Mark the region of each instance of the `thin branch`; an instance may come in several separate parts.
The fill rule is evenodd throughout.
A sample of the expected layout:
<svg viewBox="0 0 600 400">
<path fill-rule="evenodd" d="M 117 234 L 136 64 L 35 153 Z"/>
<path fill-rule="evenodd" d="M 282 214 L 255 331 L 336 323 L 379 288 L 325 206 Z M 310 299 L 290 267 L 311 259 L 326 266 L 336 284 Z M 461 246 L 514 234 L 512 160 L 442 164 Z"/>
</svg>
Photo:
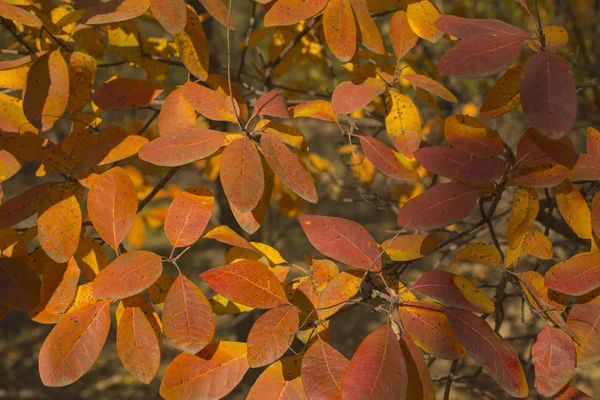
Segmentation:
<svg viewBox="0 0 600 400">
<path fill-rule="evenodd" d="M 543 28 L 541 20 L 538 2 L 538 0 L 534 1 L 537 19 L 538 34 L 539 36 L 541 48 L 542 50 L 546 50 L 546 40 L 545 35 L 543 31 Z"/>
<path fill-rule="evenodd" d="M 140 212 L 156 195 L 162 189 L 163 189 L 170 180 L 182 167 L 176 167 L 171 169 L 146 197 L 140 202 L 138 208 L 137 212 Z"/>
</svg>

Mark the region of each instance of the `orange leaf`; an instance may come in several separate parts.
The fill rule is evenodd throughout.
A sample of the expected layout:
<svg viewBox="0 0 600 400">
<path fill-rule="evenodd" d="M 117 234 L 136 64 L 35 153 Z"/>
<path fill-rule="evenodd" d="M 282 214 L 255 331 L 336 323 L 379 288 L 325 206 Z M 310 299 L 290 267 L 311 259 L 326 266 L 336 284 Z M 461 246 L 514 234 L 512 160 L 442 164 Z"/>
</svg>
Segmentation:
<svg viewBox="0 0 600 400">
<path fill-rule="evenodd" d="M 302 21 L 313 17 L 322 11 L 330 0 L 279 0 L 273 5 L 264 17 L 264 27 L 294 25 Z"/>
<path fill-rule="evenodd" d="M 509 69 L 503 74 L 489 91 L 482 104 L 480 110 L 481 119 L 484 120 L 495 118 L 505 114 L 515 108 L 520 102 L 520 82 L 522 66 L 516 66 Z"/>
<path fill-rule="evenodd" d="M 361 286 L 363 273 L 355 270 L 344 271 L 333 277 L 327 284 L 320 294 L 318 300 L 317 313 L 320 319 L 326 319 L 333 315 L 343 307 L 351 298 L 357 294 Z"/>
<path fill-rule="evenodd" d="M 48 183 L 42 183 L 28 189 L 5 201 L 0 207 L 0 229 L 6 229 L 28 218 L 37 212 L 38 208 L 38 204 L 44 197 L 50 188 L 57 183 Z"/>
<path fill-rule="evenodd" d="M 220 177 L 224 192 L 229 201 L 235 205 L 242 212 L 252 211 L 257 205 L 261 198 L 265 187 L 263 166 L 258 151 L 252 142 L 247 139 L 239 139 L 234 141 L 225 148 L 221 160 L 221 164 Z"/>
<path fill-rule="evenodd" d="M 98 4 L 86 10 L 80 21 L 82 24 L 89 25 L 101 25 L 130 20 L 142 15 L 150 8 L 150 4 L 149 0 L 114 0 L 107 3 L 95 3 Z"/>
<path fill-rule="evenodd" d="M 0 1 L 0 15 L 1 17 L 12 21 L 17 22 L 30 27 L 39 28 L 43 25 L 42 21 L 33 14 L 25 10 L 15 6 L 3 1 Z"/>
<path fill-rule="evenodd" d="M 27 73 L 27 84 L 23 93 L 23 111 L 28 120 L 35 126 L 43 131 L 51 129 L 64 113 L 67 107 L 69 96 L 69 72 L 67 64 L 60 51 L 56 50 L 37 59 Z"/>
<path fill-rule="evenodd" d="M 413 31 L 408 22 L 406 11 L 398 11 L 394 13 L 390 22 L 390 40 L 394 50 L 397 59 L 401 59 L 405 55 L 415 46 L 418 40 L 418 36 Z"/>
<path fill-rule="evenodd" d="M 331 103 L 325 100 L 314 100 L 312 101 L 308 101 L 290 108 L 290 114 L 292 118 L 308 117 L 330 122 L 337 122 L 338 118 L 332 107 Z"/>
<path fill-rule="evenodd" d="M 220 23 L 224 26 L 235 32 L 236 26 L 228 6 L 221 0 L 199 0 L 208 13 Z"/>
<path fill-rule="evenodd" d="M 152 307 L 144 297 L 137 295 L 120 302 L 123 309 L 122 314 L 118 317 L 117 332 L 117 351 L 120 359 L 129 373 L 139 381 L 147 384 L 151 382 L 158 371 L 161 357 L 161 339 L 160 328 Z"/>
<path fill-rule="evenodd" d="M 181 57 L 184 65 L 195 76 L 202 80 L 206 80 L 209 76 L 208 72 L 209 66 L 209 52 L 208 41 L 200 19 L 191 5 L 186 5 L 186 19 L 185 28 L 174 37 L 177 50 Z M 191 103 L 192 99 L 186 99 Z"/>
<path fill-rule="evenodd" d="M 153 284 L 160 276 L 162 272 L 162 261 L 160 257 L 154 253 L 142 250 L 122 254 L 114 260 L 96 276 L 92 284 L 94 296 L 99 299 L 107 299 L 114 300 L 121 299 L 132 296 L 141 292 Z"/>
<path fill-rule="evenodd" d="M 280 358 L 287 350 L 290 346 L 294 338 L 299 325 L 299 316 L 295 306 L 289 305 L 285 305 L 270 310 L 263 314 L 254 324 L 249 333 L 247 341 L 248 349 L 248 362 L 251 367 L 255 368 L 270 364 Z"/>
<path fill-rule="evenodd" d="M 586 294 L 600 286 L 600 275 L 598 271 L 600 267 L 600 253 L 582 253 L 574 256 L 567 260 L 554 265 L 545 275 L 545 283 L 548 288 L 559 292 L 577 296 Z"/>
<path fill-rule="evenodd" d="M 220 149 L 223 144 L 225 136 L 222 132 L 206 129 L 190 128 L 186 128 L 181 131 L 157 138 L 140 149 L 138 158 L 156 165 L 173 167 L 188 164 L 208 157 Z"/>
<path fill-rule="evenodd" d="M 231 99 L 228 100 L 227 96 L 223 96 L 217 92 L 199 84 L 191 82 L 187 82 L 183 87 L 183 94 L 184 98 L 198 113 L 211 120 L 216 121 L 226 121 L 236 123 L 237 119 L 235 115 L 230 112 L 231 104 L 227 105 L 227 102 L 231 103 Z"/>
<path fill-rule="evenodd" d="M 360 84 L 355 84 L 349 81 L 343 82 L 336 87 L 332 96 L 332 103 L 333 111 L 338 114 L 348 114 L 361 109 L 366 106 L 386 90 L 386 85 L 382 80 L 375 78 L 368 78 Z"/>
<path fill-rule="evenodd" d="M 73 302 L 77 291 L 77 286 L 80 276 L 80 269 L 73 257 L 66 264 L 50 263 L 46 264 L 42 275 L 41 296 L 41 304 L 28 312 L 31 319 L 40 323 L 53 323 L 57 322 L 59 315 L 67 311 Z"/>
<path fill-rule="evenodd" d="M 94 179 L 88 194 L 88 211 L 91 221 L 101 237 L 109 246 L 116 250 L 127 234 L 132 225 L 138 206 L 136 190 L 128 174 L 121 167 L 114 167 Z"/>
<path fill-rule="evenodd" d="M 402 78 L 408 81 L 414 86 L 425 90 L 429 92 L 437 95 L 445 100 L 450 101 L 448 102 L 456 103 L 457 101 L 456 97 L 444 86 L 438 82 L 429 77 L 424 75 L 414 74 L 409 74 L 407 75 L 403 75 Z"/>
<path fill-rule="evenodd" d="M 68 108 L 71 115 L 83 109 L 90 101 L 92 94 L 92 90 L 97 68 L 97 64 L 95 58 L 87 54 L 79 52 L 73 52 L 69 59 L 69 95 Z"/>
<path fill-rule="evenodd" d="M 574 305 L 569 313 L 567 320 L 567 326 L 577 340 L 575 344 L 577 355 L 577 366 L 581 367 L 597 363 L 600 359 L 600 297 L 597 297 L 586 303 Z"/>
<path fill-rule="evenodd" d="M 209 238 L 214 239 L 222 243 L 228 244 L 232 246 L 240 247 L 252 250 L 256 249 L 245 239 L 232 230 L 229 226 L 225 225 L 220 225 L 211 229 L 205 234 L 204 238 Z"/>
<path fill-rule="evenodd" d="M 285 292 L 280 282 L 271 270 L 263 264 L 254 260 L 244 260 L 227 265 L 211 269 L 199 275 L 214 291 L 234 302 L 253 308 L 266 309 L 274 308 L 287 303 Z"/>
<path fill-rule="evenodd" d="M 561 215 L 578 237 L 585 239 L 592 239 L 591 213 L 586 200 L 579 190 L 567 179 L 555 187 L 555 196 L 557 205 Z"/>
<path fill-rule="evenodd" d="M 191 281 L 180 273 L 171 285 L 166 296 L 162 315 L 165 335 L 174 346 L 188 353 L 194 354 L 201 350 L 212 340 L 215 330 L 215 321 L 210 304 L 200 289 Z"/>
<path fill-rule="evenodd" d="M 415 344 L 412 338 L 405 332 L 403 332 L 400 342 L 407 370 L 408 379 L 407 394 L 407 399 L 435 400 L 435 391 L 428 366 L 423 354 Z"/>
<path fill-rule="evenodd" d="M 60 184 L 52 185 L 38 204 L 38 219 L 37 223 L 40 245 L 48 255 L 55 261 L 59 263 L 67 262 L 75 253 L 78 247 L 82 221 L 81 208 L 79 202 L 82 196 L 82 188 L 77 184 Z"/>
<path fill-rule="evenodd" d="M 309 202 L 314 203 L 318 203 L 318 195 L 314 186 L 312 179 L 297 158 L 275 134 L 267 133 L 261 134 L 261 146 L 265 158 L 269 165 L 275 173 L 287 187 L 299 196 Z"/>
<path fill-rule="evenodd" d="M 309 399 L 305 393 L 300 371 L 300 362 L 301 360 L 299 356 L 290 356 L 271 365 L 258 377 L 245 400 L 285 399 L 304 400 Z"/>
<path fill-rule="evenodd" d="M 343 376 L 349 362 L 341 353 L 319 337 L 317 339 L 308 350 L 303 357 L 301 369 L 301 373 L 305 391 L 310 400 L 325 399 L 332 399 L 341 400 L 342 396 L 341 389 Z"/>
<path fill-rule="evenodd" d="M 23 262 L 15 259 L 0 257 L 0 302 L 10 307 L 24 311 L 28 311 L 40 303 L 40 293 L 41 283 L 39 278 L 35 271 L 27 266 Z"/>
<path fill-rule="evenodd" d="M 381 259 L 379 250 L 377 244 L 368 231 L 361 225 L 353 221 L 336 217 L 329 217 L 313 215 L 304 215 L 298 218 L 304 231 L 312 245 L 323 254 L 336 260 L 353 267 L 359 268 L 376 273 L 381 271 Z"/>
<path fill-rule="evenodd" d="M 118 78 L 105 83 L 96 89 L 92 97 L 92 101 L 99 107 L 105 110 L 119 110 L 135 108 L 143 106 L 151 102 L 159 96 L 163 91 L 162 87 L 149 81 L 130 78 Z"/>
<path fill-rule="evenodd" d="M 253 110 L 251 117 L 251 119 L 258 115 L 259 116 L 272 116 L 280 118 L 289 118 L 289 113 L 283 96 L 277 90 L 272 90 L 262 95 L 258 98 Z"/>
<path fill-rule="evenodd" d="M 342 397 L 347 400 L 382 399 L 386 398 L 393 399 L 402 399 L 406 397 L 408 382 L 407 371 L 403 353 L 398 339 L 390 326 L 386 325 L 372 332 L 362 341 L 347 367 L 342 380 Z"/>
<path fill-rule="evenodd" d="M 325 38 L 328 45 L 333 54 L 342 62 L 349 62 L 353 57 L 356 49 L 357 41 L 357 29 L 352 9 L 349 0 L 329 0 L 325 9 L 323 16 L 323 22 Z"/>
<path fill-rule="evenodd" d="M 175 35 L 185 28 L 186 20 L 186 7 L 185 0 L 150 0 L 151 10 L 153 15 L 158 21 L 171 35 Z"/>
<path fill-rule="evenodd" d="M 158 120 L 158 128 L 161 135 L 167 135 L 176 134 L 180 131 L 196 127 L 196 115 L 195 111 L 184 98 L 183 92 L 183 88 L 179 87 L 167 96 L 161 108 Z M 155 0 L 161 3 L 163 1 Z"/>
<path fill-rule="evenodd" d="M 160 395 L 167 400 L 217 399 L 222 398 L 231 392 L 242 379 L 249 367 L 246 354 L 246 347 L 245 343 L 219 341 L 211 343 L 196 355 L 184 353 L 176 357 L 166 370 L 160 389 Z"/>
<path fill-rule="evenodd" d="M 370 13 L 365 0 L 350 0 L 351 5 L 359 27 L 363 45 L 368 49 L 377 54 L 383 54 L 385 50 L 379 29 L 373 20 Z"/>
<path fill-rule="evenodd" d="M 168 239 L 174 248 L 179 247 L 185 247 L 191 245 L 199 239 L 207 225 L 211 216 L 214 203 L 214 197 L 211 192 L 207 189 L 199 187 L 194 187 L 184 191 L 176 197 L 169 207 L 164 224 L 164 229 Z"/>
<path fill-rule="evenodd" d="M 106 301 L 100 301 L 80 308 L 60 318 L 58 322 L 46 338 L 40 350 L 38 365 L 41 379 L 44 385 L 54 387 L 61 387 L 71 384 L 85 374 L 93 365 L 97 359 L 105 343 L 110 327 L 110 303 Z"/>
<path fill-rule="evenodd" d="M 420 37 L 432 43 L 436 43 L 444 34 L 436 28 L 436 22 L 441 16 L 439 10 L 428 0 L 418 0 L 407 5 L 407 16 L 411 29 Z"/>
</svg>

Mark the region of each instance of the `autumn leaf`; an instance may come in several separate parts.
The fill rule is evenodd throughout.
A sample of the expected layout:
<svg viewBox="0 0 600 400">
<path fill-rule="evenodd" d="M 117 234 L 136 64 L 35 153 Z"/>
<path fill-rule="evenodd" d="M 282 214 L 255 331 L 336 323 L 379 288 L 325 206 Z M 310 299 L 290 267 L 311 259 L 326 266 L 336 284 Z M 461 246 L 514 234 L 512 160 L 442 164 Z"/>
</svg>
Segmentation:
<svg viewBox="0 0 600 400">
<path fill-rule="evenodd" d="M 298 312 L 294 306 L 289 305 L 285 305 L 270 310 L 263 314 L 254 324 L 248 335 L 247 343 L 248 349 L 248 362 L 250 366 L 254 368 L 263 366 L 272 363 L 282 356 L 290 346 L 299 325 L 299 317 Z"/>
<path fill-rule="evenodd" d="M 97 275 L 93 282 L 93 291 L 95 296 L 99 299 L 111 299 L 109 300 L 121 299 L 132 296 L 141 292 L 146 289 L 156 281 L 160 276 L 162 272 L 162 261 L 159 256 L 151 252 L 143 250 L 139 250 L 122 254 L 113 261 Z"/>
<path fill-rule="evenodd" d="M 305 354 L 302 361 L 301 373 L 304 389 L 309 399 L 313 400 L 322 398 L 341 399 L 342 378 L 349 362 L 342 354 L 326 342 L 318 338 L 311 346 Z"/>
<path fill-rule="evenodd" d="M 165 335 L 174 346 L 190 354 L 194 354 L 201 350 L 212 340 L 215 330 L 215 320 L 208 300 L 196 285 L 183 275 L 179 274 L 168 290 L 165 298 L 162 317 Z"/>
<path fill-rule="evenodd" d="M 335 217 L 328 217 L 312 215 L 304 215 L 299 218 L 302 228 L 313 246 L 323 254 L 350 266 L 374 272 L 380 272 L 382 263 L 380 254 L 377 244 L 365 228 L 353 221 Z"/>
<path fill-rule="evenodd" d="M 141 148 L 138 155 L 140 159 L 156 165 L 173 167 L 183 165 L 206 158 L 213 154 L 220 149 L 224 142 L 225 137 L 222 132 L 205 129 L 201 129 L 193 127 L 189 127 L 167 135 L 159 137 Z"/>
<path fill-rule="evenodd" d="M 186 22 L 186 5 L 184 0 L 150 0 L 151 10 L 154 16 L 159 22 L 171 35 L 175 35 L 184 29 Z"/>
<path fill-rule="evenodd" d="M 348 81 L 343 82 L 336 87 L 333 93 L 331 102 L 334 112 L 338 114 L 348 114 L 363 108 L 384 92 L 386 88 L 384 81 L 376 78 L 368 78 L 363 82 L 358 84 Z"/>
<path fill-rule="evenodd" d="M 103 84 L 96 89 L 92 97 L 92 101 L 99 107 L 106 110 L 121 110 L 141 107 L 155 100 L 162 92 L 163 88 L 153 83 L 148 81 L 130 78 L 118 78 Z"/>
<path fill-rule="evenodd" d="M 356 49 L 357 41 L 357 27 L 355 21 L 355 16 L 349 0 L 329 0 L 325 8 L 323 15 L 323 22 L 325 39 L 330 49 L 337 59 L 343 62 L 349 62 L 353 57 Z"/>
<path fill-rule="evenodd" d="M 405 158 L 378 140 L 368 136 L 360 136 L 359 138 L 361 145 L 366 157 L 373 163 L 375 167 L 382 171 L 383 173 L 392 178 L 404 181 L 418 181 L 420 178 L 419 174 L 415 171 Z"/>
<path fill-rule="evenodd" d="M 281 284 L 271 270 L 266 266 L 258 261 L 250 260 L 246 260 L 236 262 L 232 264 L 211 269 L 199 275 L 216 292 L 231 300 L 253 308 L 268 309 L 277 307 L 287 303 L 285 293 Z"/>
<path fill-rule="evenodd" d="M 101 25 L 130 20 L 135 18 L 145 13 L 150 7 L 150 0 L 144 0 L 138 1 L 136 0 L 115 0 L 109 3 L 98 3 L 92 7 L 87 9 L 81 18 L 80 22 L 89 25 Z"/>
<path fill-rule="evenodd" d="M 574 335 L 577 340 L 575 344 L 577 355 L 577 366 L 581 367 L 593 364 L 600 360 L 599 344 L 600 340 L 600 297 L 597 297 L 586 303 L 573 305 L 568 315 L 567 321 L 567 325 L 569 329 Z"/>
<path fill-rule="evenodd" d="M 408 381 L 405 361 L 399 341 L 392 329 L 388 324 L 372 332 L 362 341 L 348 365 L 342 380 L 342 398 L 347 399 L 359 399 L 404 398 L 407 391 Z"/>
<path fill-rule="evenodd" d="M 536 342 L 532 347 L 532 355 L 535 361 L 535 374 L 536 378 L 534 384 L 538 392 L 543 396 L 553 396 L 569 382 L 574 372 L 576 365 L 576 356 L 575 347 L 571 338 L 566 333 L 559 329 L 547 326 L 538 334 Z"/>
<path fill-rule="evenodd" d="M 167 400 L 179 400 L 203 398 L 211 398 L 216 399 L 224 397 L 232 391 L 242 379 L 248 369 L 246 350 L 246 344 L 237 342 L 227 342 L 221 341 L 212 343 L 195 355 L 183 353 L 176 357 L 166 370 L 160 388 L 160 395 Z"/>
<path fill-rule="evenodd" d="M 10 307 L 24 311 L 28 311 L 38 305 L 40 301 L 40 294 L 41 282 L 35 271 L 27 266 L 20 260 L 3 257 L 0 260 L 0 302 Z"/>
<path fill-rule="evenodd" d="M 176 134 L 183 130 L 190 128 L 196 128 L 196 114 L 194 109 L 185 99 L 183 92 L 183 88 L 179 87 L 169 94 L 166 98 L 161 108 L 158 121 L 158 128 L 161 135 Z"/>
<path fill-rule="evenodd" d="M 110 323 L 109 301 L 100 301 L 83 307 L 60 318 L 58 322 L 46 338 L 40 350 L 39 361 L 39 371 L 42 382 L 47 386 L 56 387 L 66 386 L 80 378 L 89 371 L 99 356 L 108 335 Z"/>
<path fill-rule="evenodd" d="M 194 187 L 184 191 L 177 197 L 173 201 L 169 207 L 165 218 L 164 229 L 168 239 L 174 248 L 189 246 L 198 240 L 204 231 L 211 217 L 214 203 L 214 197 L 211 192 L 207 189 L 199 187 Z"/>
<path fill-rule="evenodd" d="M 397 58 L 400 59 L 410 51 L 416 44 L 418 40 L 418 36 L 414 32 L 410 26 L 408 20 L 407 15 L 405 11 L 397 11 L 392 16 L 390 23 L 390 40 Z"/>
</svg>

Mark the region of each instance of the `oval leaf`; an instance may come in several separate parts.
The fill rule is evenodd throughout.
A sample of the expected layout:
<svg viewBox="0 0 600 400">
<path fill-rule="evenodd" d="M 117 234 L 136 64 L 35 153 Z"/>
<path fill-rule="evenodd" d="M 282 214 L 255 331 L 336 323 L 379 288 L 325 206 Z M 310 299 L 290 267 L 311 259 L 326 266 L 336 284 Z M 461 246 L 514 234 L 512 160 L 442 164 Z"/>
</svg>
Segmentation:
<svg viewBox="0 0 600 400">
<path fill-rule="evenodd" d="M 532 347 L 532 355 L 535 361 L 535 386 L 539 394 L 546 397 L 553 396 L 569 382 L 573 374 L 576 367 L 576 354 L 575 347 L 571 338 L 566 333 L 559 329 L 547 326 L 538 334 L 536 343 Z"/>
<path fill-rule="evenodd" d="M 585 253 L 583 254 L 578 254 L 565 261 L 563 261 L 553 266 L 545 275 L 545 283 L 548 288 L 559 292 L 577 296 L 586 294 L 600 286 L 600 253 Z"/>
<path fill-rule="evenodd" d="M 105 110 L 119 110 L 135 108 L 143 106 L 151 102 L 162 93 L 163 88 L 149 81 L 130 78 L 118 78 L 105 83 L 96 89 L 92 97 L 92 101 L 99 107 Z"/>
<path fill-rule="evenodd" d="M 367 158 L 372 162 L 375 167 L 388 176 L 392 178 L 404 181 L 418 181 L 420 178 L 419 174 L 413 169 L 405 167 L 410 163 L 403 164 L 401 160 L 404 160 L 403 156 L 399 155 L 387 146 L 375 138 L 367 136 L 359 136 L 361 147 Z"/>
<path fill-rule="evenodd" d="M 150 0 L 151 10 L 154 16 L 159 22 L 171 35 L 175 35 L 185 28 L 186 20 L 186 7 L 185 0 Z"/>
<path fill-rule="evenodd" d="M 114 300 L 121 299 L 132 296 L 141 292 L 151 286 L 160 276 L 162 272 L 162 261 L 160 257 L 154 253 L 148 251 L 140 250 L 122 254 L 114 260 L 101 271 L 97 275 L 92 284 L 94 296 L 99 299 L 107 299 Z"/>
<path fill-rule="evenodd" d="M 338 114 L 348 114 L 363 108 L 384 92 L 386 88 L 385 82 L 376 78 L 368 78 L 363 82 L 358 84 L 348 81 L 343 82 L 336 87 L 332 96 L 332 103 L 333 111 Z"/>
<path fill-rule="evenodd" d="M 342 384 L 342 379 L 349 362 L 340 352 L 323 340 L 318 337 L 315 342 L 308 350 L 305 354 L 302 360 L 301 373 L 304 389 L 309 399 L 314 400 L 322 399 L 341 400 L 342 396 L 341 390 Z"/>
<path fill-rule="evenodd" d="M 189 246 L 198 240 L 204 231 L 211 217 L 214 204 L 214 195 L 207 189 L 199 187 L 193 187 L 182 192 L 172 202 L 167 211 L 164 224 L 164 229 L 168 239 L 174 248 Z"/>
<path fill-rule="evenodd" d="M 234 204 L 241 212 L 245 212 L 253 210 L 257 205 L 261 198 L 265 187 L 263 166 L 260 156 L 255 146 L 250 140 L 244 139 L 237 139 L 226 147 L 221 158 L 220 178 L 225 194 L 230 202 Z"/>
<path fill-rule="evenodd" d="M 185 99 L 183 93 L 183 88 L 179 87 L 167 96 L 161 108 L 158 121 L 158 128 L 161 135 L 165 135 L 176 134 L 183 130 L 196 127 L 196 114 L 194 109 Z"/>
<path fill-rule="evenodd" d="M 299 314 L 295 307 L 291 305 L 285 305 L 280 307 L 272 309 L 263 314 L 254 324 L 249 333 L 247 341 L 248 351 L 248 362 L 251 367 L 255 368 L 270 364 L 280 358 L 287 350 L 290 346 L 294 338 L 299 325 Z"/>
</svg>

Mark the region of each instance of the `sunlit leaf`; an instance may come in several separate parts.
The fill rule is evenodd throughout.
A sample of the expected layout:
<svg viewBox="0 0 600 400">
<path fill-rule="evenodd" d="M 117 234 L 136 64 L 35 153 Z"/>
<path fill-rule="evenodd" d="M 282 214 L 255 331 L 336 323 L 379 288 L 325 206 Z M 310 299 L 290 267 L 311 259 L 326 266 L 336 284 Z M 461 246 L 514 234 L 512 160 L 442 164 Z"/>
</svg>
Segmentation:
<svg viewBox="0 0 600 400">
<path fill-rule="evenodd" d="M 390 40 L 397 58 L 400 59 L 410 51 L 416 44 L 418 40 L 418 36 L 414 32 L 410 26 L 408 21 L 406 11 L 398 11 L 393 14 L 390 23 Z"/>
<path fill-rule="evenodd" d="M 556 203 L 561 214 L 567 223 L 578 236 L 584 239 L 591 239 L 592 235 L 591 217 L 591 213 L 586 200 L 579 190 L 567 179 L 555 187 L 555 193 Z"/>
<path fill-rule="evenodd" d="M 372 162 L 375 167 L 388 176 L 392 178 L 404 181 L 416 181 L 420 179 L 419 175 L 414 169 L 407 167 L 408 163 L 403 156 L 398 154 L 393 150 L 375 138 L 367 136 L 360 136 L 359 138 L 362 150 L 364 151 L 366 157 Z"/>
<path fill-rule="evenodd" d="M 586 303 L 574 305 L 569 313 L 567 321 L 567 325 L 570 331 L 574 334 L 577 341 L 575 344 L 577 355 L 577 366 L 580 367 L 593 364 L 600 360 L 600 297 L 597 297 Z"/>
<path fill-rule="evenodd" d="M 302 380 L 300 367 L 301 357 L 294 355 L 281 360 L 269 366 L 258 378 L 248 393 L 247 400 L 282 399 L 290 399 L 305 400 L 309 399 L 305 393 Z"/>
<path fill-rule="evenodd" d="M 280 358 L 287 350 L 290 346 L 294 338 L 299 325 L 299 317 L 298 312 L 294 306 L 289 305 L 285 305 L 270 310 L 263 314 L 254 324 L 248 335 L 247 345 L 248 347 L 248 361 L 250 366 L 255 368 L 270 364 Z"/>
<path fill-rule="evenodd" d="M 348 114 L 363 108 L 384 92 L 386 88 L 384 81 L 376 78 L 367 78 L 364 82 L 357 84 L 350 81 L 343 82 L 336 87 L 333 93 L 331 102 L 334 112 L 338 114 Z"/>
<path fill-rule="evenodd" d="M 388 113 L 385 120 L 385 124 L 387 132 L 397 150 L 406 157 L 411 158 L 414 156 L 414 152 L 419 148 L 422 133 L 421 118 L 418 109 L 411 99 L 393 89 L 390 92 L 390 96 L 388 102 Z"/>
<path fill-rule="evenodd" d="M 203 80 L 208 79 L 209 61 L 209 51 L 207 38 L 200 20 L 193 7 L 186 5 L 185 28 L 175 35 L 175 44 L 185 67 L 194 75 Z M 192 102 L 186 95 L 188 102 Z"/>
<path fill-rule="evenodd" d="M 522 66 L 517 66 L 508 69 L 498 80 L 490 90 L 484 100 L 480 110 L 480 117 L 484 120 L 496 118 L 507 113 L 517 106 L 520 102 L 520 85 Z"/>
<path fill-rule="evenodd" d="M 107 3 L 97 3 L 92 7 L 86 10 L 82 17 L 80 22 L 89 25 L 100 25 L 113 23 L 133 19 L 145 13 L 150 7 L 150 0 L 114 0 Z"/>
<path fill-rule="evenodd" d="M 301 374 L 305 392 L 310 400 L 322 399 L 341 400 L 342 398 L 341 388 L 343 376 L 349 362 L 342 354 L 326 342 L 318 338 L 312 345 L 305 354 L 302 361 Z"/>
<path fill-rule="evenodd" d="M 553 396 L 569 382 L 574 372 L 576 365 L 576 354 L 575 347 L 571 338 L 566 333 L 559 329 L 547 326 L 538 334 L 536 343 L 532 347 L 532 355 L 535 361 L 535 374 L 536 378 L 534 384 L 539 394 L 543 396 Z"/>
<path fill-rule="evenodd" d="M 146 289 L 156 281 L 160 276 L 162 272 L 162 261 L 160 257 L 154 253 L 143 250 L 139 250 L 122 254 L 113 261 L 97 275 L 93 282 L 93 291 L 95 296 L 100 299 L 121 299 L 132 296 L 141 292 Z"/>
<path fill-rule="evenodd" d="M 158 128 L 161 135 L 165 135 L 176 134 L 183 130 L 196 127 L 196 114 L 194 109 L 185 99 L 183 93 L 183 88 L 179 87 L 169 94 L 166 98 L 161 108 L 158 121 Z"/>
<path fill-rule="evenodd" d="M 211 192 L 207 189 L 199 187 L 193 187 L 182 192 L 171 204 L 168 209 L 164 224 L 164 229 L 170 243 L 175 247 L 183 247 L 191 245 L 199 239 L 207 225 L 211 216 L 214 203 L 214 197 Z"/>
<path fill-rule="evenodd" d="M 328 0 L 280 0 L 273 5 L 264 17 L 264 23 L 265 27 L 278 26 L 295 25 L 303 20 L 308 19 L 318 14 L 324 9 L 328 2 Z"/>
<path fill-rule="evenodd" d="M 509 247 L 513 250 L 518 246 L 536 218 L 539 211 L 539 198 L 536 190 L 531 188 L 519 188 L 514 192 L 512 207 L 507 230 L 507 236 Z"/>
<path fill-rule="evenodd" d="M 325 8 L 323 15 L 323 23 L 325 38 L 330 49 L 337 59 L 343 62 L 349 62 L 353 57 L 356 49 L 357 41 L 357 27 L 355 21 L 355 16 L 349 0 L 329 0 Z"/>
<path fill-rule="evenodd" d="M 325 319 L 333 315 L 349 302 L 348 301 L 358 293 L 362 280 L 363 274 L 359 271 L 351 270 L 342 272 L 331 279 L 320 294 L 318 302 L 317 313 L 320 319 Z"/>
<path fill-rule="evenodd" d="M 185 0 L 150 0 L 151 10 L 153 15 L 159 22 L 171 35 L 175 35 L 184 29 L 186 22 L 186 7 Z"/>
<path fill-rule="evenodd" d="M 380 244 L 380 248 L 394 261 L 409 261 L 419 259 L 435 251 L 439 243 L 439 239 L 435 236 L 419 234 L 411 234 L 407 235 L 401 235 L 395 238 L 389 239 Z"/>
<path fill-rule="evenodd" d="M 411 29 L 420 37 L 432 43 L 436 43 L 444 34 L 436 27 L 436 22 L 441 16 L 439 10 L 428 0 L 420 0 L 409 3 L 407 7 L 407 16 Z"/>
</svg>

